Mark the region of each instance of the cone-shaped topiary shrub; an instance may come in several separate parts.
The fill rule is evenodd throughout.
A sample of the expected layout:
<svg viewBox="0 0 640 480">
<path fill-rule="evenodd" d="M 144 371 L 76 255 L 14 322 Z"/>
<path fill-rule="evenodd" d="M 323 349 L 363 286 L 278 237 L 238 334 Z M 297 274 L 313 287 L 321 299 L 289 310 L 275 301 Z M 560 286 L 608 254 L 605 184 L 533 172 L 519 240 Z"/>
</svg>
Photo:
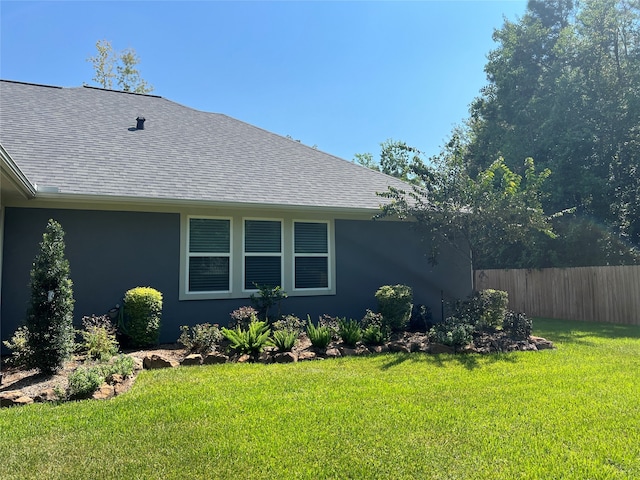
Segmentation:
<svg viewBox="0 0 640 480">
<path fill-rule="evenodd" d="M 413 297 L 411 287 L 399 284 L 400 285 L 386 285 L 379 288 L 375 294 L 378 304 L 378 311 L 382 315 L 384 324 L 391 332 L 396 332 L 405 330 L 411 316 Z"/>
<path fill-rule="evenodd" d="M 146 346 L 158 343 L 161 323 L 162 305 L 162 293 L 150 287 L 137 287 L 126 291 L 124 299 L 125 334 L 129 339 L 133 346 Z"/>
<path fill-rule="evenodd" d="M 49 220 L 40 247 L 40 251 L 34 260 L 30 278 L 30 300 L 26 320 L 29 357 L 26 363 L 29 368 L 38 368 L 43 374 L 50 374 L 60 369 L 64 361 L 73 353 L 74 345 L 73 312 L 74 302 L 69 263 L 65 256 L 64 232 L 60 224 L 53 220 Z"/>
</svg>

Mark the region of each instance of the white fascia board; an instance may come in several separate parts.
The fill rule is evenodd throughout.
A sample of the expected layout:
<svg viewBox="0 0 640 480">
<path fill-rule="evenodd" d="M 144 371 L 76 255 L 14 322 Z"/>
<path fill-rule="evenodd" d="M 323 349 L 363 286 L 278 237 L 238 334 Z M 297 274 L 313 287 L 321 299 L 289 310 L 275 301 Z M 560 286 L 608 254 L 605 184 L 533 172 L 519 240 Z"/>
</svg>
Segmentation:
<svg viewBox="0 0 640 480">
<path fill-rule="evenodd" d="M 35 198 L 37 191 L 36 186 L 30 182 L 11 157 L 4 147 L 0 143 L 0 157 L 2 174 L 6 176 L 25 196 L 27 198 Z"/>
</svg>

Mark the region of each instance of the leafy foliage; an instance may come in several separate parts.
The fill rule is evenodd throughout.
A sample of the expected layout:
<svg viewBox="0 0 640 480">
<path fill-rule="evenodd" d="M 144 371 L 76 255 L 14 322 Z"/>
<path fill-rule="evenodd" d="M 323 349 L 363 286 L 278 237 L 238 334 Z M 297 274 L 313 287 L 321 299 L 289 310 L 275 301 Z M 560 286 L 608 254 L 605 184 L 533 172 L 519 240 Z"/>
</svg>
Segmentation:
<svg viewBox="0 0 640 480">
<path fill-rule="evenodd" d="M 433 326 L 428 333 L 431 341 L 456 348 L 456 349 L 467 345 L 472 341 L 475 328 L 473 324 L 469 323 L 467 318 L 448 317 L 444 321 Z"/>
<path fill-rule="evenodd" d="M 422 165 L 422 161 L 419 151 L 413 147 L 409 146 L 405 142 L 389 139 L 380 144 L 381 150 L 379 161 L 374 161 L 372 153 L 358 154 L 355 155 L 354 162 L 366 167 L 400 179 L 410 183 L 416 183 L 420 182 L 420 178 L 416 174 L 415 165 Z"/>
<path fill-rule="evenodd" d="M 8 360 L 8 363 L 16 367 L 22 368 L 28 366 L 32 353 L 29 347 L 28 336 L 29 332 L 26 326 L 20 326 L 14 333 L 10 339 L 2 342 L 11 352 L 11 356 Z"/>
<path fill-rule="evenodd" d="M 381 314 L 384 323 L 383 327 L 388 328 L 391 332 L 403 331 L 406 327 L 410 318 L 412 309 L 413 295 L 411 287 L 404 285 L 386 285 L 381 287 L 376 291 L 375 296 L 378 302 L 378 309 Z"/>
<path fill-rule="evenodd" d="M 512 338 L 516 340 L 526 340 L 531 335 L 533 327 L 532 320 L 523 313 L 517 313 L 510 310 L 505 313 L 503 324 L 503 330 Z"/>
<path fill-rule="evenodd" d="M 114 52 L 112 45 L 108 40 L 99 40 L 96 44 L 97 54 L 87 59 L 92 65 L 94 69 L 94 76 L 93 80 L 103 88 L 108 89 L 112 89 L 114 79 L 119 88 L 124 91 L 145 94 L 152 92 L 153 88 L 141 77 L 137 66 L 140 60 L 134 49 L 130 48 L 124 50 L 120 52 Z M 113 72 L 115 66 L 116 73 Z"/>
<path fill-rule="evenodd" d="M 250 323 L 257 320 L 258 316 L 258 311 L 252 307 L 248 306 L 244 306 L 235 310 L 230 314 L 231 318 L 229 325 L 230 328 L 240 327 L 246 329 Z"/>
<path fill-rule="evenodd" d="M 365 344 L 370 345 L 380 345 L 384 343 L 388 338 L 388 336 L 382 329 L 379 325 L 372 324 L 362 329 L 362 339 Z"/>
<path fill-rule="evenodd" d="M 490 329 L 496 329 L 502 326 L 507 311 L 508 301 L 508 292 L 491 289 L 486 289 L 476 292 L 468 299 L 455 302 L 453 315 L 458 318 L 465 318 L 470 323 L 476 326 L 477 330 Z"/>
<path fill-rule="evenodd" d="M 356 345 L 362 338 L 362 329 L 359 322 L 357 320 L 344 318 L 339 320 L 339 328 L 338 332 L 345 345 L 352 347 Z"/>
<path fill-rule="evenodd" d="M 68 386 L 67 393 L 70 398 L 85 398 L 91 396 L 102 384 L 105 380 L 104 376 L 101 375 L 100 369 L 96 368 L 89 368 L 80 366 L 70 374 L 68 378 Z"/>
<path fill-rule="evenodd" d="M 306 328 L 307 334 L 314 348 L 323 349 L 327 347 L 331 341 L 332 337 L 332 332 L 330 328 L 326 325 L 321 325 L 315 326 L 308 316 L 308 320 Z"/>
<path fill-rule="evenodd" d="M 89 357 L 105 361 L 117 354 L 119 347 L 116 337 L 116 329 L 107 315 L 99 316 L 93 315 L 88 317 L 86 316 L 82 318 L 83 329 L 79 332 L 83 340 L 82 346 Z"/>
<path fill-rule="evenodd" d="M 129 338 L 134 346 L 146 346 L 158 343 L 161 324 L 162 306 L 162 293 L 150 287 L 137 287 L 126 291 L 124 298 L 125 333 Z"/>
<path fill-rule="evenodd" d="M 273 343 L 279 351 L 284 352 L 290 352 L 295 345 L 298 338 L 298 332 L 290 330 L 277 330 L 273 332 Z"/>
<path fill-rule="evenodd" d="M 265 286 L 255 285 L 258 290 L 258 294 L 251 294 L 250 299 L 253 305 L 258 311 L 258 317 L 266 321 L 269 321 L 269 312 L 270 308 L 277 305 L 278 309 L 278 316 L 280 313 L 280 305 L 282 300 L 287 298 L 288 294 L 279 286 L 271 287 L 273 286 Z"/>
<path fill-rule="evenodd" d="M 266 322 L 260 321 L 252 321 L 246 330 L 238 326 L 234 329 L 230 329 L 223 327 L 221 330 L 222 334 L 230 343 L 230 347 L 239 353 L 244 354 L 256 355 L 262 352 L 265 346 L 270 345 L 270 338 L 271 331 Z"/>
<path fill-rule="evenodd" d="M 40 247 L 40 252 L 35 258 L 31 272 L 30 291 L 30 301 L 26 321 L 26 327 L 28 331 L 27 340 L 29 355 L 26 365 L 32 368 L 39 368 L 42 373 L 49 374 L 61 368 L 64 361 L 74 350 L 73 308 L 74 303 L 69 263 L 65 256 L 64 232 L 60 224 L 53 220 L 49 220 Z"/>
<path fill-rule="evenodd" d="M 180 326 L 181 334 L 178 340 L 187 349 L 191 352 L 205 354 L 216 350 L 216 346 L 223 336 L 217 324 L 212 325 L 208 323 L 203 324 L 197 324 L 193 327 L 185 326 L 187 325 Z"/>
</svg>

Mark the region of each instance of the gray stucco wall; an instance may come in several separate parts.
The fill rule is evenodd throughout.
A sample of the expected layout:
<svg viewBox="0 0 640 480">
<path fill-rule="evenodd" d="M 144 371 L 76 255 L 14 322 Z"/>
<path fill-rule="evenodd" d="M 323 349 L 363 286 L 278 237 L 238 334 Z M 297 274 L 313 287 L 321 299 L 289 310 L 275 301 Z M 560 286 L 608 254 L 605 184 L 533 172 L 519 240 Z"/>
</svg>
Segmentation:
<svg viewBox="0 0 640 480">
<path fill-rule="evenodd" d="M 208 322 L 226 324 L 231 311 L 243 305 L 250 305 L 249 299 L 179 301 L 180 218 L 178 214 L 44 209 L 5 208 L 4 261 L 2 271 L 1 337 L 6 340 L 24 320 L 29 294 L 28 286 L 30 269 L 49 217 L 57 220 L 65 230 L 66 251 L 70 264 L 76 302 L 74 320 L 78 326 L 83 315 L 102 314 L 121 301 L 124 291 L 137 286 L 150 286 L 162 292 L 164 297 L 161 342 L 171 342 L 177 340 L 180 325 Z M 403 283 L 414 289 L 414 302 L 431 306 L 435 319 L 439 319 L 441 291 L 449 298 L 466 297 L 471 291 L 471 267 L 463 255 L 453 250 L 444 250 L 436 267 L 429 265 L 424 254 L 424 247 L 409 226 L 405 223 L 335 220 L 335 230 L 337 295 L 328 296 L 289 297 L 282 304 L 283 313 L 292 313 L 304 318 L 308 313 L 314 319 L 323 314 L 361 318 L 367 308 L 376 309 L 374 293 L 381 285 Z"/>
</svg>

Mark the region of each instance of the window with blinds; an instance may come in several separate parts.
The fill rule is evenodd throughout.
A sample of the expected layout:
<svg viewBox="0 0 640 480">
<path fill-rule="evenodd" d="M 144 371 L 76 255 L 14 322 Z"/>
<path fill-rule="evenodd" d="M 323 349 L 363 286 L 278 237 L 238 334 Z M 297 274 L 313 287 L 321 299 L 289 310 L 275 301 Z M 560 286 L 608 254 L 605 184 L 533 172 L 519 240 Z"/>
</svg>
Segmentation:
<svg viewBox="0 0 640 480">
<path fill-rule="evenodd" d="M 230 292 L 231 242 L 231 219 L 205 218 L 190 218 L 188 230 L 188 270 L 187 275 L 189 292 Z"/>
<path fill-rule="evenodd" d="M 324 289 L 329 288 L 329 259 L 328 224 L 325 222 L 294 222 L 294 289 Z"/>
<path fill-rule="evenodd" d="M 261 287 L 265 286 L 274 287 L 282 285 L 282 222 L 278 220 L 253 220 L 245 219 L 244 224 L 244 290 L 256 290 L 257 286 Z"/>
</svg>

